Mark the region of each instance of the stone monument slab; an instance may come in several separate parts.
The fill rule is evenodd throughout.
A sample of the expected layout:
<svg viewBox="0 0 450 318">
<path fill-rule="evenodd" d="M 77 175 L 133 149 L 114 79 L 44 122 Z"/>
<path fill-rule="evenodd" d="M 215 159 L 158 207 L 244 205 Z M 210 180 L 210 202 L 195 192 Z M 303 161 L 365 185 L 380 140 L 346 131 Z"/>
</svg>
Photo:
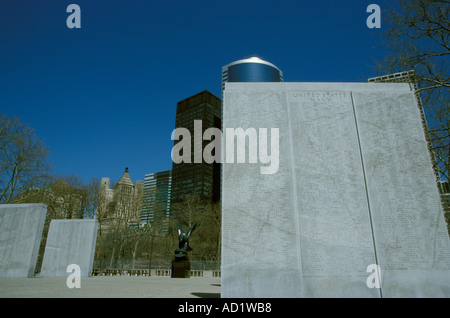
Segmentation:
<svg viewBox="0 0 450 318">
<path fill-rule="evenodd" d="M 47 206 L 43 204 L 2 204 L 0 207 L 0 278 L 12 278 L 33 277 L 40 245 L 47 210 Z"/>
<path fill-rule="evenodd" d="M 353 96 L 367 182 L 367 189 L 371 212 L 376 253 L 381 270 L 382 293 L 383 297 L 450 297 L 450 261 L 448 235 L 438 192 L 423 129 L 419 121 L 420 115 L 414 95 L 409 92 L 402 93 L 384 92 L 382 105 L 374 92 L 354 92 Z"/>
<path fill-rule="evenodd" d="M 249 163 L 248 137 L 246 163 L 230 163 L 225 159 L 228 139 L 236 137 L 225 134 L 222 150 L 223 173 L 222 190 L 222 297 L 398 297 L 418 294 L 394 291 L 412 287 L 421 288 L 423 279 L 440 292 L 431 292 L 429 296 L 450 295 L 448 291 L 449 282 L 435 278 L 450 273 L 450 245 L 446 231 L 438 193 L 415 98 L 407 84 L 342 83 L 227 83 L 224 93 L 223 120 L 223 131 L 232 128 L 279 129 L 279 168 L 275 174 L 261 174 L 262 159 L 256 163 Z M 379 264 L 381 271 L 381 288 L 369 288 L 366 282 L 370 274 L 367 270 L 370 264 Z M 428 272 L 429 276 L 423 274 L 415 280 L 407 280 L 408 274 L 416 270 Z M 423 240 L 422 247 L 407 247 L 415 240 Z M 436 260 L 430 264 L 429 257 Z M 405 287 L 399 283 L 406 280 Z M 405 260 L 412 264 L 404 265 Z"/>
<path fill-rule="evenodd" d="M 68 276 L 67 267 L 71 264 L 77 264 L 80 268 L 82 278 L 91 276 L 93 267 L 93 263 L 97 236 L 98 221 L 94 219 L 69 219 L 67 220 L 52 220 L 50 226 L 45 249 L 42 267 L 40 274 L 41 277 L 53 277 Z"/>
</svg>

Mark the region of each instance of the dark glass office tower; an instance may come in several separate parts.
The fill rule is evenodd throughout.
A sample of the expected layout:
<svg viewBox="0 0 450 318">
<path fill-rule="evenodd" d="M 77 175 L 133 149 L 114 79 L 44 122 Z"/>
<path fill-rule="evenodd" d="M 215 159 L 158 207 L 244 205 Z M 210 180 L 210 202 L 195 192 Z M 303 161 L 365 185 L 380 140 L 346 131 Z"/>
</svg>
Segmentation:
<svg viewBox="0 0 450 318">
<path fill-rule="evenodd" d="M 283 73 L 278 67 L 271 63 L 263 60 L 257 57 L 251 57 L 251 58 L 239 60 L 231 63 L 222 68 L 222 91 L 225 87 L 225 83 L 228 82 L 283 82 Z"/>
<path fill-rule="evenodd" d="M 147 174 L 145 176 L 143 192 L 143 199 L 140 216 L 140 226 L 149 225 L 153 227 L 157 230 L 163 233 L 167 233 L 170 213 L 171 183 L 171 178 L 172 174 L 170 169 L 166 171 L 164 171 Z M 158 228 L 155 228 L 156 223 Z"/>
<path fill-rule="evenodd" d="M 221 99 L 206 90 L 177 103 L 176 119 L 175 128 L 184 128 L 188 129 L 191 135 L 191 163 L 172 163 L 172 179 L 171 202 L 172 203 L 182 200 L 189 195 L 199 195 L 201 198 L 212 201 L 216 201 L 220 200 L 220 163 L 215 162 L 211 164 L 206 163 L 202 158 L 202 163 L 194 163 L 195 140 L 194 135 L 194 120 L 200 120 L 202 124 L 202 137 L 205 130 L 212 127 L 221 129 Z M 212 141 L 210 140 L 202 140 L 202 149 Z M 181 141 L 182 140 L 175 140 L 174 145 Z"/>
</svg>

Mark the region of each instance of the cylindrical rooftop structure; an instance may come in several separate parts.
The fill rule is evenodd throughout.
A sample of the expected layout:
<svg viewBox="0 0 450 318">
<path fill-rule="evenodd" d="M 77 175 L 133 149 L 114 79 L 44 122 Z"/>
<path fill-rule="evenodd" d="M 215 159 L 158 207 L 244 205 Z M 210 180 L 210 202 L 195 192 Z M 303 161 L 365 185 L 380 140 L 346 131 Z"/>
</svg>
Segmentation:
<svg viewBox="0 0 450 318">
<path fill-rule="evenodd" d="M 283 82 L 283 74 L 281 70 L 273 64 L 257 57 L 250 57 L 252 58 L 243 59 L 233 62 L 223 67 L 222 68 L 222 89 L 225 89 L 225 82 Z"/>
</svg>

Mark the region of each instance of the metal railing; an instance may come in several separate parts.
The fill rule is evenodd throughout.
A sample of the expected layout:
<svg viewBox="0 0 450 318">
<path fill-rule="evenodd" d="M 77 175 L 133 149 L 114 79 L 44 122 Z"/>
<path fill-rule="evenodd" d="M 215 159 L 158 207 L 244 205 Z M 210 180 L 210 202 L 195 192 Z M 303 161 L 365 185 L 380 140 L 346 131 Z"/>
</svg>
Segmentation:
<svg viewBox="0 0 450 318">
<path fill-rule="evenodd" d="M 117 260 L 112 263 L 105 260 L 94 260 L 94 268 L 92 274 L 94 276 L 153 276 L 170 277 L 172 264 L 171 260 L 153 260 L 151 263 L 147 260 L 138 260 L 133 262 L 131 259 L 122 259 L 119 261 Z M 191 260 L 190 263 L 191 269 L 190 271 L 191 277 L 221 277 L 221 261 L 213 261 Z"/>
<path fill-rule="evenodd" d="M 136 276 L 134 277 L 143 276 L 150 276 L 171 277 L 171 269 L 150 269 L 152 270 L 144 269 L 121 270 L 117 269 L 100 269 L 94 268 L 91 276 Z M 190 270 L 190 277 L 209 277 L 207 278 L 221 277 L 221 270 Z"/>
</svg>

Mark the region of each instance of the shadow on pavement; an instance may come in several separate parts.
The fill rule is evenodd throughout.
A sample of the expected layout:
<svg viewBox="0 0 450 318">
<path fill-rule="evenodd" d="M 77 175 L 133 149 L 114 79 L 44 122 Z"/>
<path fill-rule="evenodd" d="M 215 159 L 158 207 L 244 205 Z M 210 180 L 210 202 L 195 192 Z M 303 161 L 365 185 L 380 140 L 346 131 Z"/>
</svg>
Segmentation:
<svg viewBox="0 0 450 318">
<path fill-rule="evenodd" d="M 192 293 L 191 294 L 191 295 L 202 298 L 220 298 L 220 293 L 200 293 L 194 292 Z"/>
</svg>

